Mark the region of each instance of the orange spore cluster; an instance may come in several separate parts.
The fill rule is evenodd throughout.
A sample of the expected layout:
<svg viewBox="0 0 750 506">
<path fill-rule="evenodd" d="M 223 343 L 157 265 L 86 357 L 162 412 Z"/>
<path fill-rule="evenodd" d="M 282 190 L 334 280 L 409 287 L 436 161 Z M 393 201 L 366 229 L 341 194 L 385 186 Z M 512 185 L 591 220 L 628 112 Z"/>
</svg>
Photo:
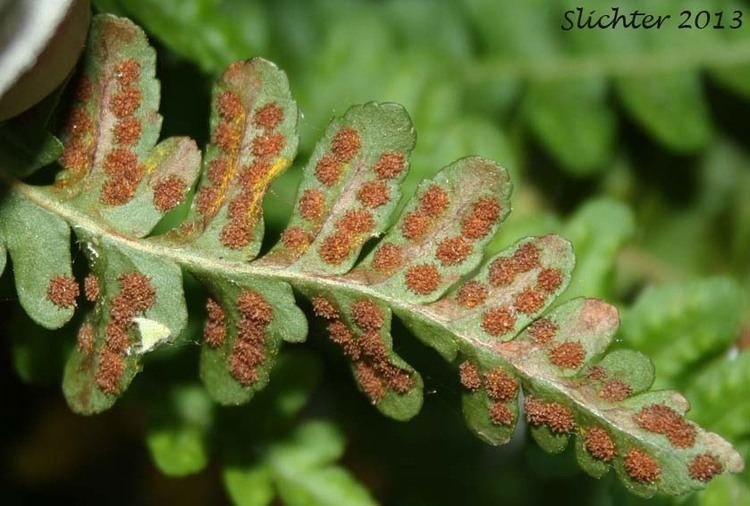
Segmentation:
<svg viewBox="0 0 750 506">
<path fill-rule="evenodd" d="M 256 157 L 265 158 L 269 158 L 280 153 L 284 146 L 285 142 L 285 137 L 280 133 L 269 133 L 265 134 L 259 135 L 252 140 L 251 151 Z"/>
<path fill-rule="evenodd" d="M 77 175 L 82 175 L 87 169 L 89 162 L 89 157 L 85 143 L 79 138 L 77 137 L 69 139 L 65 142 L 63 152 L 61 156 L 60 163 L 68 170 Z"/>
<path fill-rule="evenodd" d="M 337 183 L 343 168 L 340 162 L 330 153 L 322 156 L 316 165 L 315 172 L 317 179 L 324 185 L 330 187 Z"/>
<path fill-rule="evenodd" d="M 104 349 L 100 355 L 96 373 L 96 380 L 98 388 L 106 394 L 113 395 L 117 393 L 121 376 L 125 368 L 124 360 L 130 344 L 129 330 L 133 324 L 133 318 L 136 314 L 143 313 L 153 306 L 156 300 L 156 291 L 150 281 L 149 277 L 137 272 L 122 273 L 118 278 L 120 290 L 112 299 L 109 320 L 106 328 Z"/>
<path fill-rule="evenodd" d="M 631 396 L 632 394 L 632 387 L 628 384 L 618 379 L 611 379 L 606 381 L 602 387 L 598 392 L 598 394 L 601 398 L 610 402 L 619 402 Z"/>
<path fill-rule="evenodd" d="M 384 325 L 385 317 L 383 310 L 375 303 L 368 299 L 361 299 L 352 303 L 351 308 L 352 318 L 357 326 L 364 331 L 371 331 L 378 330 Z"/>
<path fill-rule="evenodd" d="M 81 76 L 77 82 L 74 87 L 75 90 L 74 97 L 78 102 L 85 102 L 91 99 L 93 92 L 93 87 L 91 82 L 88 78 Z"/>
<path fill-rule="evenodd" d="M 352 234 L 341 231 L 337 231 L 326 237 L 322 242 L 318 252 L 321 258 L 327 263 L 331 265 L 336 265 L 340 264 L 349 256 L 352 246 Z"/>
<path fill-rule="evenodd" d="M 335 227 L 344 232 L 344 233 L 359 234 L 365 233 L 371 231 L 375 226 L 375 221 L 371 212 L 364 209 L 350 209 L 336 222 Z"/>
<path fill-rule="evenodd" d="M 244 290 L 239 295 L 236 303 L 240 318 L 236 325 L 237 332 L 228 361 L 230 373 L 242 386 L 249 386 L 258 381 L 259 377 L 258 367 L 266 360 L 265 341 L 266 331 L 274 316 L 272 307 L 262 295 L 250 290 Z"/>
<path fill-rule="evenodd" d="M 124 358 L 119 354 L 106 347 L 100 352 L 95 376 L 97 387 L 106 394 L 111 395 L 115 395 L 119 388 L 119 383 L 125 369 L 125 365 Z"/>
<path fill-rule="evenodd" d="M 387 391 L 384 382 L 372 366 L 365 362 L 357 362 L 355 368 L 355 375 L 358 383 L 367 396 L 370 398 L 373 403 L 379 403 L 385 396 Z"/>
<path fill-rule="evenodd" d="M 440 285 L 442 277 L 437 267 L 432 264 L 420 264 L 410 267 L 405 274 L 406 287 L 411 291 L 419 295 L 427 295 L 435 291 Z"/>
<path fill-rule="evenodd" d="M 610 462 L 616 455 L 616 447 L 614 442 L 607 432 L 603 429 L 598 427 L 593 427 L 585 431 L 584 438 L 584 446 L 589 453 L 595 458 L 604 462 Z"/>
<path fill-rule="evenodd" d="M 714 456 L 708 453 L 704 453 L 695 456 L 689 465 L 689 474 L 692 479 L 706 483 L 716 476 L 723 472 L 723 466 L 719 460 Z"/>
<path fill-rule="evenodd" d="M 563 279 L 562 272 L 556 268 L 544 268 L 539 273 L 537 277 L 537 289 L 543 292 L 550 293 L 554 292 L 561 286 Z"/>
<path fill-rule="evenodd" d="M 316 296 L 311 299 L 313 309 L 313 313 L 317 316 L 329 320 L 337 320 L 340 316 L 339 312 L 333 303 L 325 297 L 321 296 Z"/>
<path fill-rule="evenodd" d="M 141 92 L 139 88 L 131 87 L 127 87 L 122 89 L 111 97 L 109 102 L 109 106 L 113 113 L 118 118 L 124 118 L 133 115 L 140 106 L 141 104 Z"/>
<path fill-rule="evenodd" d="M 308 233 L 301 227 L 297 226 L 293 226 L 288 228 L 282 233 L 281 238 L 282 243 L 288 248 L 298 250 L 303 250 L 309 243 Z"/>
<path fill-rule="evenodd" d="M 575 429 L 576 425 L 575 418 L 571 410 L 562 404 L 555 402 L 546 402 L 529 395 L 524 402 L 524 409 L 528 422 L 533 425 L 544 425 L 548 427 L 551 432 L 558 434 L 570 433 Z"/>
<path fill-rule="evenodd" d="M 253 197 L 271 182 L 266 177 L 272 169 L 275 159 L 280 155 L 286 144 L 286 138 L 283 133 L 275 131 L 283 119 L 284 110 L 272 101 L 254 112 L 253 123 L 261 129 L 250 142 L 250 152 L 254 157 L 250 163 L 238 170 L 234 178 L 239 190 L 228 205 L 227 220 L 219 235 L 219 240 L 226 248 L 238 250 L 247 246 L 254 237 L 254 228 L 261 214 L 260 209 L 261 201 Z M 198 195 L 198 210 L 206 218 L 217 211 L 221 200 L 227 192 L 230 181 L 228 175 L 234 173 L 238 155 L 241 150 L 243 133 L 247 128 L 247 116 L 242 98 L 236 91 L 226 90 L 217 96 L 216 103 L 219 119 L 214 135 L 214 141 L 221 153 L 209 163 L 208 181 L 212 184 L 203 186 Z M 291 232 L 287 237 L 287 241 L 297 247 L 301 245 L 302 235 Z M 225 72 L 225 79 L 234 72 L 231 67 Z"/>
<path fill-rule="evenodd" d="M 381 155 L 374 166 L 374 170 L 378 177 L 382 179 L 393 179 L 399 177 L 406 167 L 406 161 L 403 154 L 399 152 L 386 152 Z"/>
<path fill-rule="evenodd" d="M 47 298 L 55 305 L 62 308 L 75 308 L 77 304 L 76 300 L 80 293 L 79 285 L 75 279 L 66 275 L 56 275 L 50 279 L 47 289 Z"/>
<path fill-rule="evenodd" d="M 127 58 L 119 62 L 115 67 L 115 77 L 120 85 L 124 87 L 128 87 L 136 83 L 140 78 L 141 66 L 137 61 L 131 58 Z"/>
<path fill-rule="evenodd" d="M 357 192 L 357 198 L 362 205 L 369 208 L 376 208 L 386 204 L 390 201 L 390 194 L 388 186 L 383 181 L 370 181 L 363 184 Z"/>
<path fill-rule="evenodd" d="M 582 366 L 586 357 L 586 352 L 582 344 L 578 341 L 569 341 L 560 344 L 549 350 L 549 358 L 551 363 L 563 369 L 576 369 Z"/>
<path fill-rule="evenodd" d="M 338 265 L 348 258 L 355 246 L 363 242 L 366 238 L 366 234 L 370 232 L 376 225 L 374 217 L 369 210 L 361 209 L 349 209 L 336 221 L 335 226 L 336 230 L 325 238 L 322 242 L 318 250 L 318 254 L 323 261 L 331 265 Z"/>
<path fill-rule="evenodd" d="M 115 68 L 115 77 L 119 89 L 109 99 L 108 107 L 117 119 L 113 128 L 114 138 L 117 147 L 107 154 L 104 164 L 104 171 L 107 177 L 103 184 L 100 195 L 100 200 L 103 204 L 114 206 L 126 204 L 134 198 L 137 189 L 143 178 L 144 170 L 140 163 L 137 155 L 129 149 L 138 142 L 142 133 L 142 126 L 140 120 L 134 115 L 141 105 L 142 97 L 139 85 L 141 68 L 137 61 L 129 58 L 119 62 Z"/>
<path fill-rule="evenodd" d="M 547 318 L 541 318 L 533 322 L 529 327 L 529 334 L 535 343 L 542 345 L 549 343 L 555 338 L 558 328 L 556 324 Z"/>
<path fill-rule="evenodd" d="M 539 266 L 539 251 L 537 247 L 530 243 L 525 243 L 518 248 L 512 257 L 515 267 L 516 272 L 527 272 Z"/>
<path fill-rule="evenodd" d="M 500 402 L 506 402 L 515 398 L 518 392 L 519 386 L 517 380 L 502 368 L 494 368 L 487 373 L 485 377 L 485 387 L 488 395 L 492 400 Z"/>
<path fill-rule="evenodd" d="M 492 402 L 489 407 L 489 416 L 492 423 L 496 425 L 507 426 L 512 426 L 514 420 L 514 416 L 507 404 L 500 402 Z"/>
<path fill-rule="evenodd" d="M 515 328 L 516 321 L 516 317 L 508 308 L 502 307 L 491 309 L 485 312 L 483 316 L 482 327 L 485 332 L 492 336 L 498 337 L 506 334 Z"/>
<path fill-rule="evenodd" d="M 139 120 L 131 115 L 118 121 L 114 128 L 114 133 L 115 141 L 118 145 L 125 146 L 131 146 L 137 143 L 140 138 L 142 131 L 141 124 Z"/>
<path fill-rule="evenodd" d="M 79 85 L 83 85 L 89 93 L 84 93 L 86 98 L 77 97 L 78 102 L 65 122 L 64 130 L 65 134 L 63 152 L 60 161 L 63 166 L 73 173 L 75 177 L 80 177 L 85 173 L 90 164 L 93 130 L 93 123 L 90 115 L 86 112 L 84 103 L 91 98 L 91 82 L 82 77 Z"/>
<path fill-rule="evenodd" d="M 406 214 L 402 223 L 401 228 L 403 236 L 408 239 L 413 241 L 417 241 L 423 238 L 430 227 L 431 219 L 427 214 L 421 211 L 413 211 Z"/>
<path fill-rule="evenodd" d="M 539 311 L 544 305 L 546 299 L 545 295 L 533 289 L 527 288 L 516 295 L 514 305 L 519 312 L 530 315 Z"/>
<path fill-rule="evenodd" d="M 325 207 L 325 196 L 322 191 L 315 189 L 306 189 L 301 196 L 299 203 L 299 211 L 301 216 L 306 220 L 315 221 L 322 217 Z"/>
<path fill-rule="evenodd" d="M 254 112 L 254 117 L 253 121 L 256 126 L 268 130 L 274 129 L 282 122 L 284 115 L 284 111 L 276 102 L 270 102 L 258 108 Z"/>
<path fill-rule="evenodd" d="M 491 197 L 483 197 L 473 204 L 471 212 L 462 220 L 461 228 L 463 235 L 467 238 L 474 240 L 484 238 L 491 230 L 493 226 L 500 216 L 501 208 L 497 200 Z"/>
<path fill-rule="evenodd" d="M 77 347 L 82 353 L 89 354 L 93 351 L 94 341 L 94 330 L 93 326 L 89 323 L 85 323 L 81 325 L 77 334 Z"/>
<path fill-rule="evenodd" d="M 402 265 L 404 261 L 402 248 L 392 243 L 386 242 L 380 245 L 373 255 L 373 265 L 376 269 L 384 271 L 391 271 Z"/>
<path fill-rule="evenodd" d="M 469 281 L 460 288 L 457 294 L 457 301 L 464 307 L 471 309 L 479 306 L 486 301 L 488 294 L 488 288 L 483 283 L 476 281 Z"/>
<path fill-rule="evenodd" d="M 361 356 L 361 352 L 359 344 L 353 334 L 345 324 L 338 319 L 334 319 L 327 327 L 330 338 L 333 342 L 340 346 L 345 355 L 350 359 L 357 362 Z"/>
<path fill-rule="evenodd" d="M 511 258 L 503 257 L 499 257 L 490 264 L 489 271 L 489 280 L 492 285 L 497 287 L 509 285 L 513 280 L 515 275 L 515 266 Z"/>
<path fill-rule="evenodd" d="M 491 284 L 495 286 L 505 286 L 509 285 L 517 274 L 529 271 L 539 266 L 539 251 L 537 247 L 530 243 L 525 243 L 518 248 L 511 257 L 500 257 L 496 259 L 490 264 L 489 277 Z"/>
<path fill-rule="evenodd" d="M 173 209 L 179 205 L 184 198 L 187 188 L 187 184 L 179 177 L 175 175 L 170 175 L 159 180 L 155 185 L 153 199 L 154 205 L 160 212 L 166 212 Z"/>
<path fill-rule="evenodd" d="M 93 124 L 91 118 L 84 108 L 79 106 L 73 108 L 68 119 L 67 119 L 65 127 L 65 132 L 67 136 L 72 137 L 81 136 L 91 131 Z"/>
<path fill-rule="evenodd" d="M 641 449 L 635 448 L 631 448 L 626 454 L 624 458 L 624 466 L 626 471 L 630 478 L 637 482 L 647 484 L 653 484 L 661 477 L 661 468 L 657 461 L 650 455 Z"/>
<path fill-rule="evenodd" d="M 326 186 L 333 186 L 339 181 L 344 165 L 349 162 L 354 158 L 361 148 L 361 141 L 358 131 L 350 127 L 344 127 L 335 134 L 331 142 L 330 152 L 323 155 L 316 165 L 315 172 L 317 179 Z"/>
<path fill-rule="evenodd" d="M 433 184 L 421 194 L 419 198 L 421 211 L 431 217 L 437 217 L 445 212 L 449 204 L 449 198 L 447 192 L 441 187 L 439 185 Z"/>
<path fill-rule="evenodd" d="M 608 375 L 606 369 L 599 365 L 594 365 L 587 369 L 585 374 L 586 378 L 592 381 L 602 381 L 606 380 Z"/>
<path fill-rule="evenodd" d="M 206 173 L 209 181 L 214 185 L 221 185 L 229 170 L 229 163 L 226 157 L 217 157 L 210 161 L 208 164 Z"/>
<path fill-rule="evenodd" d="M 336 133 L 331 142 L 331 150 L 335 157 L 345 163 L 350 161 L 359 151 L 361 146 L 361 141 L 359 133 L 354 128 L 348 127 L 344 127 Z"/>
<path fill-rule="evenodd" d="M 665 435 L 674 447 L 683 449 L 692 447 L 695 443 L 696 429 L 691 423 L 687 422 L 683 416 L 673 409 L 663 404 L 653 404 L 642 408 L 634 417 L 637 424 L 645 430 L 655 433 Z"/>
<path fill-rule="evenodd" d="M 237 150 L 241 139 L 241 131 L 239 125 L 225 121 L 220 121 L 215 130 L 213 136 L 214 143 L 225 153 L 232 153 Z"/>
<path fill-rule="evenodd" d="M 238 118 L 243 114 L 244 110 L 240 97 L 235 93 L 231 91 L 225 90 L 218 95 L 216 103 L 217 109 L 221 118 L 232 121 Z"/>
<path fill-rule="evenodd" d="M 93 303 L 97 301 L 99 297 L 100 291 L 99 281 L 97 276 L 93 273 L 89 273 L 84 280 L 84 291 L 85 297 L 88 301 Z"/>
<path fill-rule="evenodd" d="M 358 338 L 340 318 L 340 312 L 326 297 L 319 295 L 312 298 L 314 313 L 330 321 L 327 326 L 331 340 L 339 346 L 347 357 L 354 362 L 356 379 L 362 389 L 374 403 L 380 402 L 389 389 L 403 395 L 414 387 L 414 380 L 411 374 L 390 362 L 385 341 L 380 332 L 385 324 L 385 314 L 382 308 L 372 301 L 367 299 L 356 300 L 351 305 L 350 310 L 353 322 L 361 332 Z"/>
<path fill-rule="evenodd" d="M 443 266 L 451 266 L 460 264 L 471 254 L 473 247 L 470 242 L 459 236 L 445 239 L 438 246 L 436 252 L 436 256 L 441 262 Z"/>
<path fill-rule="evenodd" d="M 478 391 L 483 386 L 483 379 L 476 365 L 468 360 L 461 363 L 459 367 L 459 375 L 461 384 L 468 390 L 474 392 Z"/>
<path fill-rule="evenodd" d="M 216 348 L 223 345 L 226 337 L 226 313 L 219 303 L 214 299 L 209 297 L 206 302 L 207 318 L 203 330 L 204 340 L 209 347 Z"/>
</svg>

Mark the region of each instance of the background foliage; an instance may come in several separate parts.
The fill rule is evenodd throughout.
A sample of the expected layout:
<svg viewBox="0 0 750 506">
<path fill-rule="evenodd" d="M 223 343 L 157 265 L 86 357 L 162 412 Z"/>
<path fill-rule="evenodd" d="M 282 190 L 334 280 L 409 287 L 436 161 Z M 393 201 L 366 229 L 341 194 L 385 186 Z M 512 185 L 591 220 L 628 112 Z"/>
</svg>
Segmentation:
<svg viewBox="0 0 750 506">
<path fill-rule="evenodd" d="M 747 123 L 750 116 L 750 26 L 738 31 L 561 32 L 557 24 L 568 1 L 426 0 L 373 1 L 99 0 L 96 8 L 132 17 L 145 28 L 157 46 L 165 135 L 189 135 L 205 143 L 210 86 L 216 74 L 231 61 L 261 54 L 285 69 L 304 115 L 300 161 L 304 161 L 332 114 L 342 112 L 351 104 L 372 100 L 401 102 L 412 113 L 419 136 L 405 192 L 455 158 L 471 153 L 493 158 L 509 168 L 515 184 L 514 209 L 490 248 L 493 253 L 523 235 L 558 231 L 573 241 L 579 261 L 572 284 L 563 297 L 601 296 L 617 304 L 622 312 L 621 342 L 648 353 L 655 360 L 658 386 L 682 388 L 694 404 L 690 417 L 729 438 L 750 458 L 750 400 L 745 389 L 750 375 L 750 165 Z M 155 355 L 120 406 L 104 416 L 84 420 L 70 414 L 53 387 L 61 375 L 62 357 L 73 337 L 30 326 L 16 306 L 8 275 L 1 279 L 4 346 L 1 388 L 9 408 L 0 425 L 11 435 L 3 448 L 2 494 L 12 504 L 55 499 L 70 503 L 143 504 L 158 503 L 263 505 L 273 500 L 285 505 L 399 505 L 582 504 L 621 505 L 638 503 L 610 476 L 598 481 L 582 475 L 571 452 L 551 458 L 529 443 L 524 429 L 510 445 L 492 449 L 469 434 L 461 420 L 459 387 L 434 354 L 394 328 L 398 352 L 424 373 L 427 393 L 424 412 L 406 425 L 383 418 L 357 393 L 344 363 L 313 327 L 309 344 L 323 353 L 289 352 L 263 396 L 241 409 L 216 408 L 195 380 L 198 324 L 194 321 L 182 344 Z M 705 491 L 686 500 L 651 500 L 700 506 L 750 503 L 750 474 L 717 478 Z M 275 184 L 265 203 L 270 245 L 290 214 L 300 171 L 291 169 Z M 713 11 L 737 2 L 628 2 L 628 7 L 670 12 L 694 5 Z M 610 4 L 588 1 L 591 8 Z"/>
</svg>

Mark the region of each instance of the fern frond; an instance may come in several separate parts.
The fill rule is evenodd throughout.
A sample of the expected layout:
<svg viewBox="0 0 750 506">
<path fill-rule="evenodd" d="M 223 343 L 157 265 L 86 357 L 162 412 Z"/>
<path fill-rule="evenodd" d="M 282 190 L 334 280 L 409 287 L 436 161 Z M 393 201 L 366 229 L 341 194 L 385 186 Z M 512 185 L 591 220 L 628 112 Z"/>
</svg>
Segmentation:
<svg viewBox="0 0 750 506">
<path fill-rule="evenodd" d="M 573 435 L 580 466 L 597 477 L 613 466 L 633 492 L 679 494 L 700 488 L 717 473 L 741 471 L 743 462 L 729 443 L 683 418 L 688 403 L 675 391 L 650 391 L 654 373 L 649 359 L 633 351 L 606 352 L 619 322 L 616 308 L 599 300 L 576 298 L 547 311 L 569 283 L 575 260 L 570 242 L 553 235 L 523 239 L 492 258 L 483 261 L 483 248 L 508 212 L 511 187 L 506 170 L 491 161 L 472 156 L 455 162 L 421 185 L 394 225 L 388 229 L 415 137 L 408 114 L 399 105 L 371 103 L 355 107 L 332 121 L 306 167 L 291 221 L 277 246 L 256 261 L 263 234 L 261 201 L 271 181 L 290 164 L 296 152 L 298 112 L 283 72 L 262 58 L 231 64 L 214 89 L 211 144 L 207 147 L 196 198 L 185 224 L 168 234 L 147 237 L 160 218 L 183 200 L 199 173 L 200 155 L 192 140 L 177 138 L 159 142 L 158 85 L 154 78 L 154 54 L 141 30 L 126 19 L 100 15 L 94 22 L 64 141 L 63 171 L 51 187 L 32 186 L 4 174 L 6 189 L 0 205 L 0 244 L 10 252 L 20 301 L 31 317 L 46 328 L 58 328 L 71 318 L 82 290 L 89 302 L 76 346 L 66 366 L 63 388 L 69 404 L 78 413 L 95 413 L 110 407 L 138 373 L 142 354 L 177 337 L 185 327 L 187 314 L 182 287 L 183 271 L 197 278 L 209 292 L 200 374 L 210 395 L 222 404 L 244 403 L 266 384 L 282 341 L 299 342 L 306 338 L 307 321 L 295 302 L 293 289 L 307 297 L 348 360 L 360 389 L 381 412 L 401 421 L 413 417 L 421 408 L 423 383 L 418 373 L 393 351 L 390 327 L 393 313 L 456 368 L 465 389 L 464 410 L 470 428 L 493 445 L 508 441 L 520 416 L 519 395 L 524 392 L 523 410 L 536 440 L 548 451 L 561 451 Z M 81 289 L 72 275 L 69 242 L 71 228 L 92 270 Z M 357 262 L 367 241 L 385 235 L 364 260 Z"/>
</svg>

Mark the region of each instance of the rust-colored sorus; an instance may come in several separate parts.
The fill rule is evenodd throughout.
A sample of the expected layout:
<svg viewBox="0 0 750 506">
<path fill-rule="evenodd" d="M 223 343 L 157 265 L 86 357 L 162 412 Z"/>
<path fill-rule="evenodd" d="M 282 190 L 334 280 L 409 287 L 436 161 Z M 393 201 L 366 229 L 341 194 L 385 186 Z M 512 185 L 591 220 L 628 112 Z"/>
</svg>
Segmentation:
<svg viewBox="0 0 750 506">
<path fill-rule="evenodd" d="M 255 110 L 253 121 L 255 125 L 268 130 L 276 128 L 281 122 L 284 116 L 284 111 L 276 102 L 270 102 L 260 107 Z"/>
<path fill-rule="evenodd" d="M 494 368 L 487 373 L 485 377 L 485 387 L 488 395 L 492 400 L 506 402 L 516 397 L 518 390 L 518 384 L 517 380 L 502 368 Z"/>
<path fill-rule="evenodd" d="M 375 173 L 382 179 L 390 179 L 397 178 L 404 170 L 406 164 L 404 155 L 399 152 L 386 152 L 381 155 L 375 165 L 374 168 Z"/>
<path fill-rule="evenodd" d="M 383 325 L 385 320 L 385 316 L 382 309 L 376 304 L 370 300 L 366 299 L 361 299 L 352 303 L 351 308 L 352 317 L 356 325 L 361 329 L 365 331 L 372 331 L 379 330 Z"/>
<path fill-rule="evenodd" d="M 226 316 L 225 312 L 218 302 L 212 298 L 208 298 L 206 302 L 207 317 L 204 329 L 204 340 L 209 347 L 215 348 L 223 345 L 226 335 Z"/>
<path fill-rule="evenodd" d="M 47 289 L 47 298 L 55 305 L 62 308 L 72 308 L 77 306 L 76 300 L 79 295 L 80 291 L 79 285 L 75 279 L 66 275 L 57 275 L 50 279 Z"/>
<path fill-rule="evenodd" d="M 174 175 L 170 175 L 159 180 L 154 187 L 154 195 L 153 197 L 154 205 L 159 211 L 166 212 L 175 208 L 181 203 L 184 197 L 187 187 L 186 183 L 180 178 Z"/>
<path fill-rule="evenodd" d="M 498 202 L 492 197 L 482 197 L 472 206 L 472 210 L 462 221 L 461 229 L 464 236 L 469 239 L 476 240 L 487 236 L 500 215 L 501 208 Z"/>
<path fill-rule="evenodd" d="M 507 405 L 501 402 L 492 402 L 489 407 L 489 414 L 490 420 L 494 425 L 509 426 L 513 425 L 514 418 L 513 414 Z"/>
<path fill-rule="evenodd" d="M 650 455 L 641 449 L 636 448 L 632 448 L 625 453 L 624 462 L 625 469 L 632 480 L 646 484 L 653 484 L 661 477 L 661 468 L 657 461 Z"/>
<path fill-rule="evenodd" d="M 531 243 L 525 243 L 518 248 L 512 257 L 516 272 L 527 272 L 539 266 L 539 251 L 537 247 Z"/>
<path fill-rule="evenodd" d="M 423 212 L 419 211 L 413 211 L 406 214 L 402 223 L 401 228 L 403 236 L 407 239 L 414 241 L 418 240 L 424 237 L 430 226 L 431 222 L 431 218 Z"/>
<path fill-rule="evenodd" d="M 443 240 L 438 246 L 436 252 L 436 256 L 443 266 L 451 266 L 460 264 L 472 253 L 472 244 L 464 239 L 463 237 L 453 237 Z"/>
<path fill-rule="evenodd" d="M 466 389 L 473 392 L 477 391 L 482 387 L 483 383 L 482 377 L 476 365 L 467 360 L 460 364 L 459 369 L 460 382 Z"/>
<path fill-rule="evenodd" d="M 529 334 L 536 344 L 544 345 L 552 341 L 555 337 L 558 329 L 557 325 L 547 318 L 541 318 L 533 322 L 529 327 Z"/>
<path fill-rule="evenodd" d="M 549 351 L 549 356 L 550 362 L 558 367 L 565 369 L 576 369 L 582 366 L 586 357 L 586 352 L 580 341 L 567 341 L 556 346 Z"/>
<path fill-rule="evenodd" d="M 318 251 L 319 255 L 323 261 L 331 265 L 337 265 L 342 263 L 350 254 L 354 239 L 351 233 L 337 231 L 327 236 L 322 242 Z"/>
<path fill-rule="evenodd" d="M 482 327 L 485 332 L 493 336 L 502 336 L 514 329 L 516 322 L 516 318 L 506 307 L 500 307 L 491 309 L 485 312 L 483 318 Z"/>
<path fill-rule="evenodd" d="M 513 281 L 515 274 L 515 265 L 512 259 L 507 257 L 499 257 L 492 261 L 489 268 L 489 282 L 494 286 L 499 287 L 508 285 Z"/>
<path fill-rule="evenodd" d="M 439 287 L 441 280 L 441 275 L 437 267 L 432 264 L 419 264 L 409 268 L 405 274 L 406 285 L 409 290 L 420 295 L 427 295 L 433 292 Z"/>
<path fill-rule="evenodd" d="M 473 308 L 482 304 L 486 301 L 488 294 L 488 290 L 486 286 L 480 282 L 476 281 L 469 281 L 460 288 L 457 294 L 457 301 L 463 306 L 467 308 Z"/>
<path fill-rule="evenodd" d="M 441 187 L 439 185 L 433 184 L 419 196 L 420 204 L 420 210 L 429 216 L 433 217 L 437 217 L 444 213 L 449 204 L 449 198 L 447 192 Z"/>
<path fill-rule="evenodd" d="M 525 314 L 532 314 L 538 312 L 544 305 L 546 299 L 545 295 L 533 289 L 527 288 L 516 295 L 514 303 L 515 306 L 518 311 Z"/>
<path fill-rule="evenodd" d="M 373 258 L 373 266 L 377 269 L 385 271 L 390 271 L 398 267 L 403 264 L 403 252 L 402 248 L 392 243 L 385 242 L 381 244 L 375 252 Z"/>
<path fill-rule="evenodd" d="M 663 404 L 653 404 L 643 407 L 634 417 L 636 423 L 642 428 L 653 433 L 662 434 L 668 438 L 672 445 L 678 448 L 690 448 L 695 444 L 696 430 L 692 424 L 685 420 L 683 416 L 673 409 Z"/>
<path fill-rule="evenodd" d="M 586 430 L 584 436 L 584 446 L 589 453 L 595 458 L 604 462 L 609 462 L 615 457 L 616 453 L 615 443 L 606 431 L 599 427 L 593 427 Z"/>
<path fill-rule="evenodd" d="M 563 277 L 562 272 L 556 268 L 544 268 L 539 273 L 537 277 L 537 289 L 549 293 L 556 291 L 562 285 Z"/>
<path fill-rule="evenodd" d="M 719 460 L 714 456 L 708 453 L 703 453 L 695 456 L 689 465 L 689 474 L 692 479 L 706 483 L 707 482 L 717 475 L 723 473 L 723 466 Z"/>
<path fill-rule="evenodd" d="M 313 308 L 313 313 L 317 316 L 329 320 L 333 320 L 339 318 L 339 312 L 331 301 L 325 297 L 320 295 L 312 297 L 311 301 Z"/>
<path fill-rule="evenodd" d="M 619 379 L 611 379 L 606 381 L 602 387 L 598 392 L 598 394 L 601 398 L 611 402 L 619 402 L 631 396 L 632 394 L 632 390 L 631 386 Z"/>
<path fill-rule="evenodd" d="M 359 345 L 351 331 L 347 328 L 345 324 L 339 320 L 335 320 L 328 324 L 327 328 L 331 340 L 340 346 L 346 356 L 355 361 L 360 359 L 361 351 Z"/>
<path fill-rule="evenodd" d="M 323 215 L 325 204 L 325 197 L 322 191 L 315 189 L 306 189 L 301 196 L 299 203 L 299 208 L 300 214 L 304 219 L 312 221 L 320 219 Z"/>
<path fill-rule="evenodd" d="M 301 227 L 297 226 L 293 226 L 286 229 L 281 236 L 281 243 L 288 248 L 300 250 L 309 245 L 308 233 Z"/>
<path fill-rule="evenodd" d="M 388 186 L 383 181 L 370 181 L 363 184 L 357 192 L 357 198 L 365 207 L 374 208 L 384 205 L 390 201 L 390 195 Z"/>
</svg>

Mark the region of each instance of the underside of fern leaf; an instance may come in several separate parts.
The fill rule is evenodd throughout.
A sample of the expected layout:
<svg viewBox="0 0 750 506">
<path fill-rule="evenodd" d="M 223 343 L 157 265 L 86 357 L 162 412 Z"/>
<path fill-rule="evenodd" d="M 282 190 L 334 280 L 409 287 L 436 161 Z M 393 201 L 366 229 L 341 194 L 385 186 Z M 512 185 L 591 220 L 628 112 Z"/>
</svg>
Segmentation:
<svg viewBox="0 0 750 506">
<path fill-rule="evenodd" d="M 142 31 L 128 20 L 101 15 L 93 21 L 87 53 L 69 92 L 69 116 L 61 136 L 65 147 L 55 183 L 45 187 L 28 185 L 5 173 L 0 206 L 0 270 L 9 251 L 21 304 L 35 321 L 49 329 L 64 326 L 80 303 L 86 312 L 65 371 L 63 389 L 72 410 L 92 414 L 111 407 L 139 371 L 141 357 L 155 347 L 175 339 L 187 325 L 181 275 L 186 272 L 200 281 L 209 293 L 199 372 L 209 393 L 221 404 L 245 403 L 266 384 L 282 341 L 301 342 L 307 337 L 307 321 L 295 301 L 295 292 L 307 298 L 348 361 L 358 386 L 380 412 L 399 420 L 411 419 L 421 408 L 423 381 L 417 372 L 394 352 L 390 328 L 393 314 L 455 367 L 464 390 L 464 413 L 471 428 L 491 445 L 508 442 L 523 411 L 538 444 L 550 452 L 562 451 L 574 435 L 579 465 L 598 478 L 612 466 L 631 490 L 641 495 L 685 493 L 702 487 L 719 472 L 740 472 L 744 462 L 726 441 L 683 418 L 688 402 L 675 391 L 650 391 L 654 375 L 650 361 L 638 352 L 621 350 L 606 352 L 619 322 L 616 308 L 596 299 L 575 299 L 549 309 L 569 282 L 575 259 L 569 241 L 553 235 L 523 239 L 492 258 L 484 259 L 482 250 L 508 212 L 511 185 L 506 171 L 494 162 L 474 156 L 458 160 L 421 185 L 390 228 L 416 135 L 407 112 L 397 104 L 370 103 L 353 107 L 332 122 L 307 163 L 290 223 L 276 246 L 257 259 L 263 236 L 262 202 L 267 187 L 296 157 L 298 113 L 284 73 L 261 58 L 232 64 L 214 86 L 210 142 L 202 156 L 192 140 L 174 137 L 160 142 L 159 87 L 155 77 L 155 54 Z M 149 235 L 162 216 L 185 200 L 194 184 L 197 190 L 188 217 L 181 226 L 163 235 Z M 70 230 L 89 263 L 89 273 L 81 283 L 71 275 Z M 360 260 L 365 243 L 382 235 L 369 254 Z"/>
</svg>

